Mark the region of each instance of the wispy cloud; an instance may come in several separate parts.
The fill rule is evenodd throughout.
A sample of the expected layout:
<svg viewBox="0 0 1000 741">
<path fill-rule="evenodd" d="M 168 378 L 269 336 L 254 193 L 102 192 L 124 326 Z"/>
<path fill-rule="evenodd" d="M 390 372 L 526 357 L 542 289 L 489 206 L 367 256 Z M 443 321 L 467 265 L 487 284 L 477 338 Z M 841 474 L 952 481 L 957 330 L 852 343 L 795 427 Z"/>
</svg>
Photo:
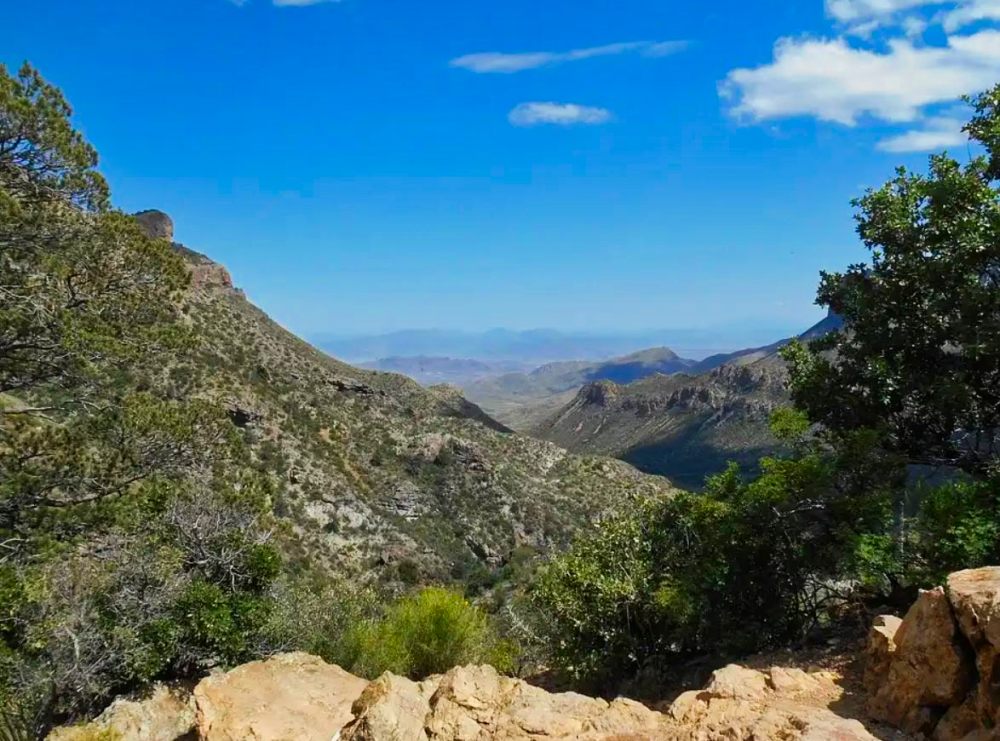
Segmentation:
<svg viewBox="0 0 1000 741">
<path fill-rule="evenodd" d="M 564 104 L 552 102 L 530 102 L 520 104 L 509 113 L 508 118 L 513 125 L 523 127 L 550 124 L 568 126 L 577 124 L 594 125 L 606 123 L 613 119 L 613 114 L 605 109 L 574 104 Z"/>
<path fill-rule="evenodd" d="M 897 13 L 908 10 L 929 5 L 942 5 L 946 3 L 941 0 L 826 0 L 825 6 L 828 15 L 839 22 L 852 24 L 866 22 L 874 19 L 887 18 Z"/>
<path fill-rule="evenodd" d="M 963 119 L 942 116 L 927 119 L 920 128 L 881 140 L 877 145 L 878 150 L 897 153 L 927 152 L 933 151 L 952 146 L 958 146 L 966 143 L 969 139 L 962 129 Z"/>
<path fill-rule="evenodd" d="M 470 70 L 477 73 L 513 73 L 521 71 L 597 57 L 618 55 L 628 53 L 638 53 L 650 57 L 661 57 L 680 52 L 688 46 L 688 41 L 666 41 L 662 42 L 638 41 L 636 42 L 625 42 L 563 52 L 537 52 L 515 53 L 487 52 L 467 55 L 451 60 L 450 66 Z"/>
<path fill-rule="evenodd" d="M 972 0 L 971 2 L 967 2 L 954 9 L 940 13 L 934 18 L 942 23 L 945 31 L 951 33 L 974 23 L 982 21 L 1000 21 L 1000 0 Z"/>
</svg>

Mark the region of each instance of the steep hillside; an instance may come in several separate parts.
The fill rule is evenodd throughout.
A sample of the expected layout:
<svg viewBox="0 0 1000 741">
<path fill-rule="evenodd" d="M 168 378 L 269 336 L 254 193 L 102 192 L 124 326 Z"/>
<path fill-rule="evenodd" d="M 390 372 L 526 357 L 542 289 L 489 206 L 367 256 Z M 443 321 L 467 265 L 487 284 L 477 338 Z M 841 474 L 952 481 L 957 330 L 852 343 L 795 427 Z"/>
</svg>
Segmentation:
<svg viewBox="0 0 1000 741">
<path fill-rule="evenodd" d="M 735 461 L 752 470 L 760 456 L 776 451 L 779 446 L 766 425 L 773 410 L 788 403 L 786 368 L 777 351 L 787 340 L 774 345 L 710 359 L 693 367 L 695 372 L 706 366 L 712 368 L 704 372 L 654 376 L 624 386 L 603 380 L 584 387 L 567 405 L 534 427 L 532 433 L 576 452 L 613 455 L 651 473 L 661 474 L 686 487 L 700 487 L 706 475 L 723 470 L 728 461 Z M 843 326 L 839 318 L 831 315 L 799 337 L 806 341 Z"/>
<path fill-rule="evenodd" d="M 670 374 L 689 369 L 695 362 L 681 358 L 668 348 L 653 348 L 603 362 L 574 361 L 550 363 L 537 368 L 529 373 L 513 373 L 490 379 L 484 379 L 464 386 L 467 396 L 505 424 L 516 430 L 529 430 L 570 401 L 576 390 L 589 383 L 605 380 L 623 384 L 657 374 Z"/>
<path fill-rule="evenodd" d="M 770 412 L 787 402 L 784 367 L 760 362 L 744 366 L 727 365 L 703 375 L 656 376 L 623 386 L 605 380 L 585 386 L 570 404 L 534 430 L 538 436 L 580 452 L 614 455 L 646 471 L 666 475 L 686 487 L 700 487 L 706 474 L 721 470 L 730 459 L 751 467 L 760 456 L 777 446 L 766 427 Z"/>
<path fill-rule="evenodd" d="M 358 369 L 330 358 L 280 327 L 235 289 L 224 267 L 179 246 L 193 267 L 193 286 L 185 313 L 206 338 L 197 363 L 170 371 L 180 393 L 206 394 L 226 401 L 234 421 L 244 429 L 257 457 L 277 478 L 280 490 L 275 509 L 289 522 L 288 548 L 356 573 L 462 578 L 500 564 L 517 545 L 548 547 L 565 544 L 576 527 L 640 493 L 651 494 L 668 490 L 665 480 L 646 476 L 620 461 L 572 455 L 550 443 L 512 434 L 451 387 L 426 390 L 404 376 Z"/>
</svg>

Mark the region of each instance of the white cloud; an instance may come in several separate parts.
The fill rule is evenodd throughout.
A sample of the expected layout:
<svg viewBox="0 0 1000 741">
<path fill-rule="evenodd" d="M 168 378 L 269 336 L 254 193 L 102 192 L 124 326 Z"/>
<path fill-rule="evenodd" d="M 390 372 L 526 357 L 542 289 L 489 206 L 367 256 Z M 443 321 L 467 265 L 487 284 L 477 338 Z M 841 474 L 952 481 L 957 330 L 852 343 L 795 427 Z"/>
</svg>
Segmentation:
<svg viewBox="0 0 1000 741">
<path fill-rule="evenodd" d="M 916 16 L 909 16 L 901 20 L 901 26 L 903 31 L 908 38 L 913 39 L 917 39 L 921 37 L 928 27 L 928 23 L 922 17 Z"/>
<path fill-rule="evenodd" d="M 965 144 L 968 140 L 967 135 L 961 130 L 965 120 L 945 116 L 929 118 L 923 123 L 922 127 L 879 141 L 876 147 L 882 151 L 898 153 L 927 152 L 939 150 L 947 147 Z"/>
<path fill-rule="evenodd" d="M 947 32 L 951 33 L 974 23 L 982 21 L 1000 21 L 1000 0 L 972 0 L 952 10 L 941 13 L 934 19 L 940 21 Z"/>
<path fill-rule="evenodd" d="M 836 21 L 848 25 L 848 34 L 866 39 L 877 28 L 900 24 L 909 36 L 919 35 L 926 27 L 926 20 L 919 15 L 905 15 L 909 12 L 925 9 L 941 8 L 933 17 L 934 22 L 943 25 L 946 32 L 952 33 L 972 24 L 983 21 L 1000 21 L 1000 0 L 825 0 L 827 14 Z M 911 31 L 919 24 L 923 24 L 918 34 Z"/>
<path fill-rule="evenodd" d="M 477 73 L 513 73 L 545 66 L 581 60 L 595 57 L 616 55 L 633 52 L 639 52 L 646 56 L 657 57 L 666 56 L 683 50 L 688 44 L 684 41 L 651 42 L 647 41 L 626 42 L 563 52 L 502 53 L 494 52 L 471 54 L 451 60 L 450 66 L 467 69 Z"/>
<path fill-rule="evenodd" d="M 887 18 L 899 12 L 930 5 L 937 5 L 948 4 L 942 0 L 826 0 L 826 9 L 828 15 L 839 22 L 852 24 L 862 22 L 870 19 Z"/>
<path fill-rule="evenodd" d="M 757 121 L 796 116 L 811 116 L 848 125 L 855 125 L 859 117 L 866 114 L 887 122 L 908 122 L 920 119 L 926 107 L 956 100 L 961 95 L 989 88 L 1000 76 L 1000 30 L 985 30 L 966 36 L 952 36 L 945 47 L 916 46 L 903 39 L 891 40 L 885 52 L 854 48 L 844 39 L 781 39 L 775 44 L 773 62 L 753 69 L 738 69 L 731 72 L 720 86 L 720 93 L 733 102 L 732 110 L 735 115 Z"/>
<path fill-rule="evenodd" d="M 531 126 L 547 124 L 553 124 L 567 126 L 577 124 L 595 125 L 606 123 L 612 120 L 613 116 L 611 112 L 605 109 L 571 104 L 563 104 L 552 102 L 530 102 L 520 104 L 511 111 L 508 116 L 509 121 L 516 126 Z"/>
</svg>

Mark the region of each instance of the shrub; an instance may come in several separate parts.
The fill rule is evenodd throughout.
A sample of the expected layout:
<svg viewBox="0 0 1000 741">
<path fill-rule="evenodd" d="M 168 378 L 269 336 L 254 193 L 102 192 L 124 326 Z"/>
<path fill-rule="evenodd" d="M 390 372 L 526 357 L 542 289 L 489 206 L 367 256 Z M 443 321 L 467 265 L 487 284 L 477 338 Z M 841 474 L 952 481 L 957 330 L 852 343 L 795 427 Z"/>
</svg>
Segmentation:
<svg viewBox="0 0 1000 741">
<path fill-rule="evenodd" d="M 876 530 L 884 520 L 872 494 L 865 490 L 866 507 L 835 486 L 834 467 L 816 454 L 796 460 L 764 459 L 760 477 L 745 481 L 734 467 L 708 481 L 703 495 L 681 493 L 671 498 L 640 503 L 632 511 L 607 520 L 593 533 L 580 537 L 569 552 L 544 567 L 531 590 L 535 602 L 545 615 L 556 665 L 576 679 L 614 685 L 640 671 L 674 663 L 692 654 L 707 653 L 739 654 L 772 647 L 802 636 L 823 617 L 832 581 L 843 574 L 859 535 Z"/>
<path fill-rule="evenodd" d="M 1000 521 L 996 518 L 1000 507 L 1000 477 L 994 475 L 983 481 L 957 481 L 926 491 L 911 536 L 915 549 L 913 570 L 916 582 L 939 583 L 948 573 L 957 570 L 995 564 L 1000 560 Z"/>
<path fill-rule="evenodd" d="M 460 665 L 479 663 L 493 663 L 499 671 L 509 671 L 513 664 L 512 647 L 498 640 L 487 615 L 466 600 L 462 594 L 445 588 L 428 587 L 393 604 L 380 619 L 358 625 L 348 634 L 346 650 L 351 670 L 364 676 L 373 677 L 388 671 L 418 680 Z"/>
</svg>

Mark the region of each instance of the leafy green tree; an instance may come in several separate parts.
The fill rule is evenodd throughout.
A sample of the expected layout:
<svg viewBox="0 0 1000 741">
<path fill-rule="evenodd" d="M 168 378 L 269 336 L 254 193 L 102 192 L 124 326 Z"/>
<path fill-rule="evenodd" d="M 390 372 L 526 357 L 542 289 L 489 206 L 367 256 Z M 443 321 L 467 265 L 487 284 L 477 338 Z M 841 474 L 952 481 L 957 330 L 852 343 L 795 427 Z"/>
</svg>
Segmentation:
<svg viewBox="0 0 1000 741">
<path fill-rule="evenodd" d="M 59 89 L 44 80 L 27 61 L 16 75 L 9 74 L 5 67 L 0 66 L 0 182 L 4 183 L 0 196 L 0 207 L 9 213 L 40 203 L 63 202 L 87 211 L 98 212 L 106 210 L 109 204 L 109 190 L 105 179 L 95 170 L 98 159 L 97 152 L 71 125 L 72 110 Z"/>
<path fill-rule="evenodd" d="M 1000 452 L 1000 147 L 1000 86 L 972 100 L 976 115 L 964 129 L 986 152 L 963 165 L 945 154 L 932 156 L 926 176 L 899 169 L 894 180 L 856 200 L 858 232 L 872 254 L 871 265 L 853 265 L 844 273 L 823 273 L 817 302 L 842 316 L 849 330 L 831 334 L 809 345 L 793 344 L 784 353 L 792 368 L 794 402 L 834 440 L 866 430 L 876 432 L 883 450 L 900 455 L 902 462 L 956 468 L 973 475 L 983 475 Z"/>
<path fill-rule="evenodd" d="M 773 647 L 800 638 L 826 618 L 826 606 L 843 597 L 831 584 L 847 571 L 858 542 L 866 533 L 881 531 L 890 519 L 889 498 L 838 476 L 838 461 L 813 453 L 794 459 L 763 459 L 759 477 L 744 479 L 734 464 L 726 473 L 710 478 L 701 494 L 682 493 L 659 501 L 649 501 L 603 523 L 596 533 L 581 536 L 570 551 L 549 564 L 534 585 L 533 595 L 548 624 L 557 665 L 579 679 L 614 683 L 639 672 L 669 666 L 688 656 L 706 653 L 737 654 Z"/>
</svg>

